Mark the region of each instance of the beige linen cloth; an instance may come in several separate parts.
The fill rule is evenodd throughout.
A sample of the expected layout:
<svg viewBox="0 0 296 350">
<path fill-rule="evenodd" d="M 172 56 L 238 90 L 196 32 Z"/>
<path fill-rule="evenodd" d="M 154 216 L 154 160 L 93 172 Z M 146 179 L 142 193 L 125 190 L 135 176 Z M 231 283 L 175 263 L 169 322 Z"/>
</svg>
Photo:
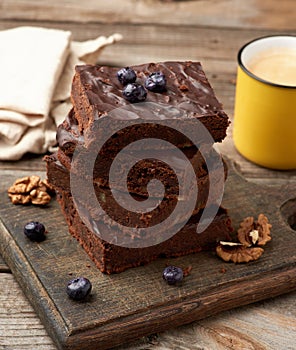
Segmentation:
<svg viewBox="0 0 296 350">
<path fill-rule="evenodd" d="M 0 32 L 0 160 L 18 160 L 27 152 L 42 154 L 51 149 L 56 143 L 56 128 L 63 120 L 71 107 L 70 96 L 71 85 L 75 65 L 84 63 L 95 64 L 102 48 L 121 39 L 121 34 L 115 34 L 108 37 L 101 36 L 93 40 L 82 42 L 71 41 L 71 32 L 67 31 L 37 27 L 18 27 Z"/>
</svg>

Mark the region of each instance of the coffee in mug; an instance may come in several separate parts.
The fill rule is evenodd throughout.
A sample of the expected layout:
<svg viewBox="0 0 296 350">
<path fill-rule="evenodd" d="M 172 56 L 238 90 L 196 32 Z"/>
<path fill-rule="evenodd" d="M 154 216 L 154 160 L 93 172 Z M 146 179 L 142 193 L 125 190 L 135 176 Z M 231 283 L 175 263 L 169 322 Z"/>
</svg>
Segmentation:
<svg viewBox="0 0 296 350">
<path fill-rule="evenodd" d="M 238 54 L 238 67 L 234 119 L 234 126 L 233 135 L 234 143 L 239 152 L 248 159 L 258 164 L 269 168 L 280 169 L 296 169 L 296 36 L 282 35 L 284 36 L 270 36 L 257 39 L 243 46 Z"/>
<path fill-rule="evenodd" d="M 252 59 L 248 65 L 248 68 L 252 73 L 260 78 L 273 83 L 282 85 L 291 86 L 295 85 L 296 81 L 296 48 L 285 48 L 277 49 L 270 49 L 263 52 L 257 57 Z"/>
</svg>

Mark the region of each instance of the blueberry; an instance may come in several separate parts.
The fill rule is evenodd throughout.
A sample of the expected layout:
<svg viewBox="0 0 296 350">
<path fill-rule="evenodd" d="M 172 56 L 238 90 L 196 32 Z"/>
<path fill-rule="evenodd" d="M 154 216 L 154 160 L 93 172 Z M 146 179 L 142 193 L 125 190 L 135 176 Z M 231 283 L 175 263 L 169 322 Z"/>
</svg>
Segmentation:
<svg viewBox="0 0 296 350">
<path fill-rule="evenodd" d="M 42 223 L 35 221 L 37 222 L 31 222 L 27 223 L 24 227 L 24 233 L 30 240 L 40 242 L 44 240 L 45 240 L 45 227 Z"/>
<path fill-rule="evenodd" d="M 82 277 L 78 277 L 68 282 L 66 291 L 69 297 L 74 300 L 81 300 L 86 298 L 90 293 L 92 288 L 92 284 L 91 283 L 87 278 Z"/>
<path fill-rule="evenodd" d="M 123 90 L 123 94 L 124 98 L 133 103 L 136 102 L 141 102 L 145 100 L 147 96 L 147 93 L 145 89 L 142 85 L 136 83 L 132 83 L 127 85 L 126 85 L 124 89 Z"/>
<path fill-rule="evenodd" d="M 164 74 L 160 72 L 153 72 L 155 73 L 151 73 L 147 79 L 145 81 L 145 85 L 146 89 L 147 89 L 154 92 L 161 92 L 165 90 L 166 88 L 166 79 Z"/>
<path fill-rule="evenodd" d="M 121 69 L 117 72 L 117 76 L 119 81 L 122 85 L 126 85 L 129 83 L 133 83 L 135 82 L 137 77 L 135 71 L 129 67 L 126 67 Z"/>
<path fill-rule="evenodd" d="M 181 268 L 174 266 L 169 266 L 165 268 L 163 272 L 163 278 L 168 284 L 172 285 L 182 281 L 183 277 L 183 272 Z"/>
</svg>

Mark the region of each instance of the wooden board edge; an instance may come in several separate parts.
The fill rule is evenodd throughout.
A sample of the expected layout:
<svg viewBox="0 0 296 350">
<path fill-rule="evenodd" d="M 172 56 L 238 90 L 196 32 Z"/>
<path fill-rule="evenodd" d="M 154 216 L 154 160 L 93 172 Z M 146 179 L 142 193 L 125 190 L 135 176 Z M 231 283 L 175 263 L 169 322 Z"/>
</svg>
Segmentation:
<svg viewBox="0 0 296 350">
<path fill-rule="evenodd" d="M 1 255 L 0 256 L 0 273 L 9 273 L 11 272 L 9 268 L 3 259 Z"/>
<path fill-rule="evenodd" d="M 86 330 L 75 334 L 71 334 L 64 345 L 63 349 L 92 350 L 98 349 L 105 350 L 109 348 L 133 341 L 144 336 L 161 332 L 215 315 L 221 312 L 253 303 L 258 301 L 288 293 L 296 290 L 296 264 L 273 270 L 261 276 L 246 277 L 241 280 L 226 284 L 222 291 L 220 286 L 214 289 L 207 296 L 201 296 L 197 293 L 181 300 L 177 303 L 174 302 L 168 305 L 160 305 L 140 313 L 117 319 L 95 328 Z M 217 301 L 221 296 L 223 292 L 223 304 L 217 307 Z M 244 292 L 242 295 L 241 288 Z"/>
<path fill-rule="evenodd" d="M 201 294 L 198 290 L 186 297 L 167 304 L 159 304 L 154 307 L 140 310 L 135 314 L 110 320 L 102 324 L 74 331 L 68 328 L 66 323 L 40 281 L 38 276 L 23 252 L 18 246 L 13 236 L 0 219 L 0 251 L 13 273 L 53 340 L 60 349 L 89 350 L 99 348 L 103 350 L 111 347 L 132 341 L 136 339 L 156 332 L 160 332 L 204 318 L 237 307 L 296 290 L 296 261 L 294 257 L 280 265 L 275 266 L 272 270 L 261 275 L 259 271 L 251 276 L 247 275 L 237 280 L 225 283 L 213 288 L 206 290 Z M 242 181 L 248 182 L 236 168 L 234 162 L 227 158 L 233 176 Z M 223 301 L 217 305 L 217 300 Z"/>
<path fill-rule="evenodd" d="M 37 313 L 53 340 L 60 349 L 90 350 L 99 348 L 103 350 L 115 346 L 132 341 L 136 339 L 156 332 L 160 332 L 214 315 L 227 310 L 259 301 L 268 298 L 273 297 L 296 290 L 296 263 L 290 263 L 270 271 L 262 276 L 258 274 L 244 277 L 239 280 L 212 289 L 205 295 L 200 295 L 197 290 L 195 294 L 170 304 L 158 305 L 151 309 L 143 310 L 136 314 L 113 320 L 94 328 L 89 328 L 77 333 L 71 333 L 37 276 L 21 250 L 16 244 L 13 237 L 0 219 L 0 229 L 2 233 L 0 237 L 0 252 L 12 271 L 15 277 Z M 217 301 L 223 294 L 222 303 L 217 306 Z M 243 294 L 237 290 L 244 290 Z"/>
<path fill-rule="evenodd" d="M 13 237 L 6 228 L 2 220 L 0 218 L 0 253 L 16 279 L 21 288 L 48 332 L 52 339 L 59 348 L 63 348 L 60 346 L 65 342 L 68 337 L 69 333 L 68 327 L 58 311 L 54 303 L 49 296 L 32 267 L 26 259 L 21 249 L 17 245 Z"/>
</svg>

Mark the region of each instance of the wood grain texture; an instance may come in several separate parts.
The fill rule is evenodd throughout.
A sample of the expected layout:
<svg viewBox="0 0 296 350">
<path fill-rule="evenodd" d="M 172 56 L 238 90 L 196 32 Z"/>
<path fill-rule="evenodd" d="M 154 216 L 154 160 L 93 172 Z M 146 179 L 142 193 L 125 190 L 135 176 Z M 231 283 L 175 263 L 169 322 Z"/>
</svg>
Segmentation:
<svg viewBox="0 0 296 350">
<path fill-rule="evenodd" d="M 0 273 L 3 272 L 10 272 L 10 269 L 9 268 L 3 259 L 1 255 L 0 256 Z"/>
<path fill-rule="evenodd" d="M 39 156 L 33 155 L 35 156 L 26 156 L 21 160 L 17 162 L 0 162 L 0 168 L 1 178 L 5 177 L 12 179 L 6 183 L 7 187 L 6 189 L 3 188 L 4 191 L 8 189 L 13 183 L 16 178 L 20 178 L 26 176 L 36 175 L 41 177 L 41 179 L 46 179 L 45 169 L 45 165 L 42 160 L 43 156 Z M 0 254 L 0 272 L 10 272 L 10 269 L 5 262 Z M 13 213 L 13 206 L 11 210 Z"/>
<path fill-rule="evenodd" d="M 84 23 L 95 22 L 106 23 L 132 23 L 143 24 L 147 23 L 164 25 L 169 24 L 204 25 L 202 26 L 248 28 L 267 28 L 290 29 L 295 20 L 294 13 L 290 11 L 294 5 L 294 0 L 282 0 L 280 7 L 277 0 L 251 0 L 247 1 L 231 0 L 222 0 L 218 1 L 212 0 L 178 1 L 140 0 L 126 0 L 122 1 L 112 0 L 107 1 L 99 0 L 88 0 L 87 6 L 82 2 L 75 0 L 62 1 L 56 0 L 48 2 L 33 0 L 0 0 L 0 19 L 21 19 L 41 21 L 77 22 Z"/>
<path fill-rule="evenodd" d="M 280 30 L 250 29 L 245 30 L 225 28 L 198 27 L 182 25 L 177 27 L 173 25 L 148 25 L 85 23 L 87 24 L 50 22 L 42 22 L 42 25 L 51 28 L 58 28 L 71 31 L 75 40 L 85 40 L 101 35 L 109 35 L 116 32 L 123 34 L 123 40 L 114 45 L 105 48 L 99 57 L 98 63 L 119 66 L 138 64 L 150 61 L 181 60 L 194 60 L 201 61 L 210 80 L 225 105 L 226 109 L 232 111 L 235 79 L 236 73 L 236 54 L 241 46 L 254 38 L 266 35 L 284 33 Z M 0 21 L 0 28 L 5 29 L 11 28 L 16 25 L 38 25 L 38 22 L 14 21 Z M 290 28 L 286 33 L 295 33 L 296 29 Z"/>
<path fill-rule="evenodd" d="M 17 161 L 0 161 L 0 171 L 8 171 L 15 170 L 19 172 L 20 173 L 20 177 L 22 177 L 22 173 L 28 172 L 28 176 L 33 174 L 33 172 L 38 172 L 42 171 L 44 172 L 46 168 L 46 164 L 42 160 L 42 159 L 44 155 L 38 155 L 26 154 L 21 160 Z"/>
<path fill-rule="evenodd" d="M 11 216 L 12 207 L 2 189 L 0 211 L 2 221 L 1 230 L 1 252 L 53 339 L 64 349 L 103 349 L 133 340 L 138 337 L 161 331 L 213 315 L 222 311 L 288 292 L 296 289 L 296 258 L 294 253 L 296 248 L 296 232 L 289 227 L 281 212 L 281 204 L 291 197 L 291 188 L 287 187 L 279 189 L 263 188 L 245 181 L 234 169 L 230 169 L 224 197 L 224 204 L 229 210 L 235 226 L 246 216 L 255 215 L 263 211 L 270 219 L 275 234 L 272 243 L 267 247 L 264 255 L 257 263 L 241 265 L 227 264 L 227 272 L 223 274 L 221 270 L 226 264 L 210 252 L 195 254 L 172 260 L 176 264 L 183 267 L 191 265 L 193 269 L 191 274 L 180 288 L 173 288 L 165 284 L 160 277 L 167 260 L 160 259 L 146 266 L 126 271 L 118 275 L 107 276 L 100 273 L 79 245 L 69 234 L 56 202 L 52 203 L 47 209 L 20 206 L 12 208 L 15 215 Z M 66 297 L 64 287 L 72 275 L 83 275 L 93 280 L 93 292 L 91 300 L 83 305 L 83 313 L 81 313 L 81 304 L 72 302 Z M 47 241 L 33 245 L 23 234 L 24 217 L 27 220 L 41 220 L 48 229 Z M 11 175 L 2 177 L 4 187 L 11 179 Z M 149 285 L 146 281 L 149 275 Z"/>
<path fill-rule="evenodd" d="M 258 303 L 247 308 L 242 308 L 222 313 L 217 317 L 213 317 L 176 329 L 174 335 L 168 332 L 160 335 L 158 345 L 166 349 L 198 350 L 203 349 L 211 350 L 240 349 L 253 349 L 260 350 L 287 349 L 292 350 L 295 348 L 293 343 L 295 334 L 295 311 L 290 312 L 286 308 L 291 303 L 291 307 L 295 306 L 295 293 L 279 298 L 275 298 L 263 303 Z"/>
<path fill-rule="evenodd" d="M 105 49 L 99 59 L 99 63 L 122 66 L 134 63 L 172 59 L 186 59 L 201 60 L 208 76 L 227 112 L 232 116 L 234 99 L 237 49 L 246 42 L 256 37 L 268 34 L 285 33 L 296 33 L 294 0 L 253 0 L 249 1 L 227 0 L 174 1 L 140 0 L 115 1 L 91 0 L 86 4 L 78 0 L 45 2 L 33 0 L 0 0 L 0 30 L 22 25 L 34 25 L 72 30 L 74 39 L 83 40 L 120 31 L 124 36 L 122 42 Z M 217 316 L 177 328 L 172 324 L 173 329 L 149 338 L 143 338 L 129 346 L 123 346 L 119 349 L 138 350 L 150 349 L 157 350 L 171 349 L 194 350 L 259 349 L 274 350 L 283 349 L 294 350 L 296 297 L 294 293 L 234 310 L 221 313 Z M 42 327 L 38 318 L 20 288 L 12 275 L 7 273 L 8 267 L 0 260 L 0 280 L 0 349 L 21 350 L 31 349 L 42 350 L 52 350 L 56 348 Z M 257 166 L 247 161 L 236 152 L 230 137 L 220 146 L 222 151 L 236 161 L 239 170 L 246 178 L 257 183 L 272 186 L 289 183 L 291 187 L 295 185 L 296 173 L 271 171 Z M 2 182 L 2 172 L 11 177 L 43 170 L 45 165 L 37 158 L 16 162 L 0 162 L 0 185 Z"/>
<path fill-rule="evenodd" d="M 202 349 L 206 350 L 245 349 L 261 349 L 276 350 L 281 349 L 294 350 L 294 338 L 296 331 L 296 292 L 245 307 L 221 313 L 217 316 L 194 322 L 189 325 L 177 327 L 173 330 L 140 339 L 132 343 L 116 348 L 116 350 L 160 350 L 169 349 L 198 350 Z M 57 350 L 24 294 L 20 289 L 12 274 L 0 274 L 0 282 L 2 286 L 0 293 L 0 348 L 12 350 Z"/>
<path fill-rule="evenodd" d="M 41 350 L 46 348 L 46 350 L 54 350 L 56 349 L 44 328 L 40 320 L 36 315 L 32 307 L 18 285 L 12 274 L 4 273 L 0 273 L 0 280 L 1 286 L 0 295 L 0 349 L 28 350 L 31 349 Z"/>
</svg>

